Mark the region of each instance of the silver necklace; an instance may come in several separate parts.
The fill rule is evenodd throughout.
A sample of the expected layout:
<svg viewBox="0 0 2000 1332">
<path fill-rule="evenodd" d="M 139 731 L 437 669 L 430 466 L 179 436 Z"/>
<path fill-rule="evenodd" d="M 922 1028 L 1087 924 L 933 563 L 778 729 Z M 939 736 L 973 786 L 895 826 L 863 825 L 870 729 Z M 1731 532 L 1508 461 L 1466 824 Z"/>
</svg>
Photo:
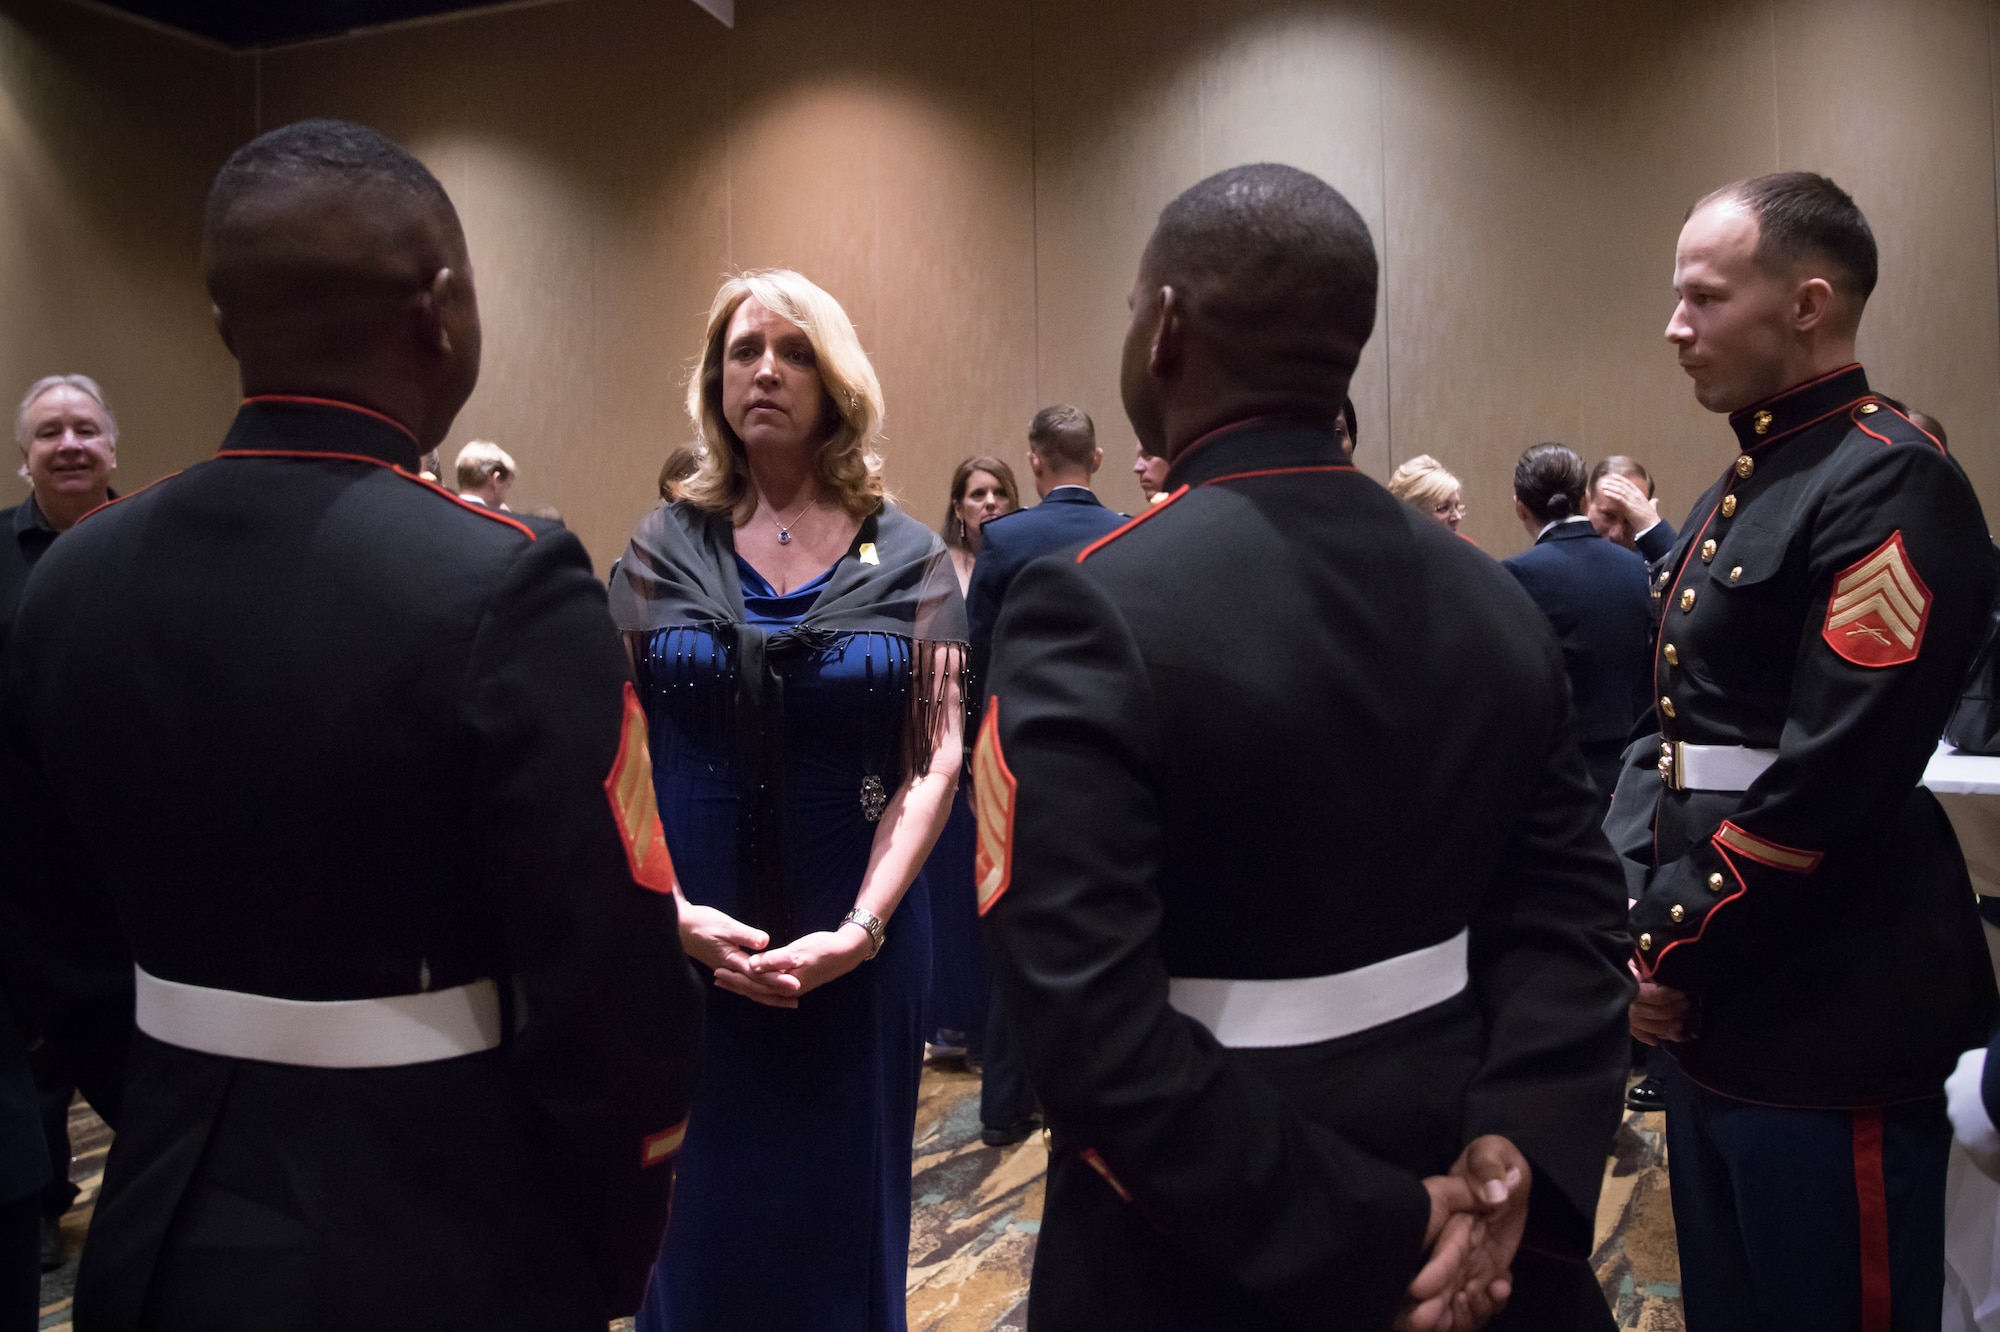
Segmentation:
<svg viewBox="0 0 2000 1332">
<path fill-rule="evenodd" d="M 813 506 L 815 499 L 809 498 L 792 517 L 788 522 L 779 523 L 774 512 L 767 512 L 767 517 L 778 530 L 780 545 L 789 545 L 792 539 L 790 529 L 798 522 L 805 512 Z"/>
</svg>

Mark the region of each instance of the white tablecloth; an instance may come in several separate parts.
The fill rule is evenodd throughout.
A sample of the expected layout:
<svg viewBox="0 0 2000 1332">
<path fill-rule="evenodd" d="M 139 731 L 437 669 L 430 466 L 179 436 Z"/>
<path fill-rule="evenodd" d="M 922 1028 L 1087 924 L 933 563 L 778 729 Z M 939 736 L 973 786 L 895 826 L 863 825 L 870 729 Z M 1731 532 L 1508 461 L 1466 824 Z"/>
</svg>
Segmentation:
<svg viewBox="0 0 2000 1332">
<path fill-rule="evenodd" d="M 1946 1284 L 1942 1332 L 2000 1332 L 2000 1185 L 1979 1172 L 1961 1147 L 1954 1143 L 1948 1170 L 1947 1203 Z M 1935 793 L 1955 828 L 1976 892 L 2000 898 L 2000 757 L 1964 755 L 1942 744 L 1927 767 L 1923 783 Z"/>
</svg>

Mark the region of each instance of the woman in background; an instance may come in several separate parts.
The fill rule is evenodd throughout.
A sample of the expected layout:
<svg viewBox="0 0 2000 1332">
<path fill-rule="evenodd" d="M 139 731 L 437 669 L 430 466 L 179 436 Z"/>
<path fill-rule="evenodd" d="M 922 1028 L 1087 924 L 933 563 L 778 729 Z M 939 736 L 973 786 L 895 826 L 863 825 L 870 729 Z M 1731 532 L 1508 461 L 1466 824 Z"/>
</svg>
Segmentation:
<svg viewBox="0 0 2000 1332">
<path fill-rule="evenodd" d="M 1465 512 L 1459 480 L 1428 454 L 1413 457 L 1394 470 L 1386 487 L 1399 500 L 1457 533 Z"/>
<path fill-rule="evenodd" d="M 979 928 L 973 866 L 978 828 L 971 809 L 969 782 L 961 781 L 949 818 L 926 865 L 933 917 L 933 965 L 927 1037 L 929 1058 L 979 1060 L 986 1023 L 988 980 Z M 1018 488 L 1009 464 L 988 455 L 964 459 L 954 472 L 943 531 L 944 542 L 951 555 L 961 594 L 967 590 L 985 522 L 1019 508 Z"/>
<path fill-rule="evenodd" d="M 662 822 L 679 877 L 680 934 L 689 957 L 713 973 L 701 1074 L 676 1168 L 673 1215 L 637 1326 L 647 1332 L 735 1332 L 746 1327 L 894 1332 L 904 1329 L 912 1151 L 932 931 L 921 867 L 950 811 L 961 765 L 965 611 L 943 542 L 884 498 L 878 443 L 882 410 L 879 383 L 845 313 L 832 297 L 794 271 L 766 270 L 730 279 L 716 295 L 688 405 L 703 444 L 699 465 L 634 533 L 612 588 L 612 611 L 631 644 Z"/>
</svg>

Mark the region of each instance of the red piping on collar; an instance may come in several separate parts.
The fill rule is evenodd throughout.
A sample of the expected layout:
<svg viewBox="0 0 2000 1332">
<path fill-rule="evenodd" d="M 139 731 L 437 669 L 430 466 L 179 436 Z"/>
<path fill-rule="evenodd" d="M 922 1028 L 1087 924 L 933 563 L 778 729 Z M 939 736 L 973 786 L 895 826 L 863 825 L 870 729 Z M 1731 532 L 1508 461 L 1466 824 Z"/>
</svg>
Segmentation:
<svg viewBox="0 0 2000 1332">
<path fill-rule="evenodd" d="M 388 470 L 397 477 L 416 484 L 449 500 L 459 508 L 507 526 L 523 534 L 531 541 L 537 540 L 537 534 L 526 525 L 513 518 L 483 506 L 465 502 L 452 492 L 442 486 L 410 473 L 381 459 L 365 455 L 309 450 L 239 450 L 220 450 L 213 456 L 219 459 L 266 458 L 296 460 L 338 460 L 364 463 Z"/>
<path fill-rule="evenodd" d="M 1189 443 L 1171 461 L 1172 466 L 1178 466 L 1181 461 L 1219 435 L 1243 427 L 1263 422 L 1302 419 L 1269 414 L 1264 414 L 1241 419 L 1213 428 Z"/>
<path fill-rule="evenodd" d="M 300 395 L 272 395 L 249 396 L 242 400 L 243 405 L 277 403 L 334 407 L 366 416 L 391 426 L 410 439 L 413 444 L 418 444 L 421 453 L 421 445 L 413 431 L 401 423 L 378 411 L 357 404 L 331 399 Z"/>
<path fill-rule="evenodd" d="M 1843 404 L 1811 420 L 1789 428 L 1779 434 L 1760 441 L 1742 452 L 1747 454 L 1754 453 L 1844 412 L 1851 412 L 1856 405 L 1873 399 L 1873 394 L 1862 396 Z"/>
<path fill-rule="evenodd" d="M 1075 559 L 1079 565 L 1097 551 L 1170 506 L 1189 492 L 1190 487 L 1184 482 L 1165 499 L 1151 505 L 1147 510 L 1084 548 Z"/>
<path fill-rule="evenodd" d="M 1330 472 L 1353 472 L 1357 470 L 1351 465 L 1320 464 L 1264 469 L 1221 475 L 1202 482 L 1203 487 L 1223 482 L 1288 474 Z"/>
<path fill-rule="evenodd" d="M 1817 377 L 1791 386 L 1762 401 L 1750 405 L 1730 415 L 1731 417 L 1767 408 L 1804 390 L 1864 367 L 1861 362 L 1853 362 Z"/>
<path fill-rule="evenodd" d="M 96 514 L 156 487 L 181 475 L 181 471 L 176 470 L 142 486 L 131 492 L 108 499 L 83 513 L 72 526 L 72 530 L 80 523 Z"/>
</svg>

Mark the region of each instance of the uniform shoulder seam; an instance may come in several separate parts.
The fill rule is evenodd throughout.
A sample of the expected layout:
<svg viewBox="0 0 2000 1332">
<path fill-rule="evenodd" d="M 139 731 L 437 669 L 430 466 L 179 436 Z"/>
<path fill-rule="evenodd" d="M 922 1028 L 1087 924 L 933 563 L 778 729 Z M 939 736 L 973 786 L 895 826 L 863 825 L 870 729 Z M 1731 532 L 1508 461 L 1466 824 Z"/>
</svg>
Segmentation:
<svg viewBox="0 0 2000 1332">
<path fill-rule="evenodd" d="M 93 516 L 117 505 L 136 498 L 182 475 L 182 470 L 176 470 L 145 484 L 132 492 L 108 499 L 84 513 L 77 521 L 79 525 Z"/>
<path fill-rule="evenodd" d="M 1152 505 L 1145 511 L 1084 547 L 1077 555 L 1075 562 L 1080 565 L 1095 553 L 1170 507 L 1190 492 L 1190 486 L 1184 483 L 1164 499 Z"/>
</svg>

